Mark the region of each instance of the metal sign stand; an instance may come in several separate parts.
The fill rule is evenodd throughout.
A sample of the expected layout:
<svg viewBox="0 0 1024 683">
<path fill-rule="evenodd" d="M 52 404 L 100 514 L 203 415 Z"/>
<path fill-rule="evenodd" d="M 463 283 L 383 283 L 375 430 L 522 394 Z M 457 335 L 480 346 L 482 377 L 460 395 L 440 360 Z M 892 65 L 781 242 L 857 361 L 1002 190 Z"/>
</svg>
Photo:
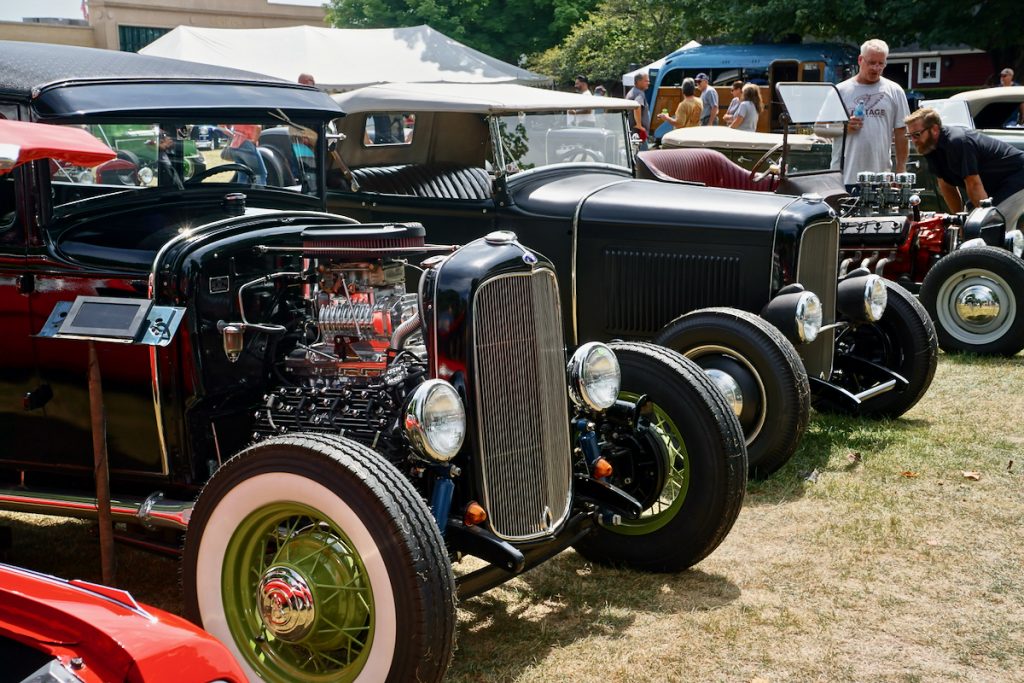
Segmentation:
<svg viewBox="0 0 1024 683">
<path fill-rule="evenodd" d="M 58 302 L 37 337 L 88 341 L 88 384 L 93 451 L 94 476 L 96 491 L 96 506 L 99 530 L 102 582 L 113 587 L 116 581 L 113 524 L 111 509 L 110 482 L 106 430 L 106 418 L 99 361 L 96 346 L 97 341 L 132 345 L 167 346 L 171 342 L 186 310 L 180 307 L 156 306 L 148 299 L 79 296 L 74 302 Z"/>
<path fill-rule="evenodd" d="M 102 393 L 102 385 L 100 368 L 94 340 L 88 341 L 88 381 L 92 435 L 94 468 L 94 477 L 96 489 L 102 578 L 104 584 L 114 586 L 116 582 L 116 569 L 113 544 L 113 524 L 111 512 L 109 480 L 109 470 L 106 437 L 106 416 Z"/>
</svg>

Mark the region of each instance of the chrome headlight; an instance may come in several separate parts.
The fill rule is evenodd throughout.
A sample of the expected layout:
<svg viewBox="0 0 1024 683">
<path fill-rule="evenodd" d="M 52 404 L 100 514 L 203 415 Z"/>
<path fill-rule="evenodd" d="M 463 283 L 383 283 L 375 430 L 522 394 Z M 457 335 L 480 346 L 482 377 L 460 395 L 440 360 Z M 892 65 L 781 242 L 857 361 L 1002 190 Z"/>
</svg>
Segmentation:
<svg viewBox="0 0 1024 683">
<path fill-rule="evenodd" d="M 155 175 L 153 169 L 149 167 L 144 167 L 138 170 L 138 175 L 139 179 L 142 185 L 148 185 L 152 183 L 154 179 Z"/>
<path fill-rule="evenodd" d="M 846 278 L 839 282 L 837 290 L 837 310 L 845 319 L 855 322 L 876 322 L 881 319 L 887 304 L 887 285 L 883 278 L 874 274 L 869 274 Z"/>
<path fill-rule="evenodd" d="M 816 339 L 821 327 L 823 314 L 820 300 L 816 294 L 805 290 L 799 283 L 786 286 L 762 309 L 760 316 L 777 328 L 794 344 L 810 343 Z"/>
<path fill-rule="evenodd" d="M 466 433 L 466 417 L 464 407 L 455 389 L 447 382 L 436 378 L 425 382 L 416 388 L 406 406 L 404 425 L 405 431 L 415 449 L 424 456 L 434 460 L 447 461 L 454 457 L 461 447 Z"/>
<path fill-rule="evenodd" d="M 819 297 L 812 292 L 803 292 L 797 302 L 795 317 L 796 327 L 800 340 L 805 343 L 813 342 L 819 333 L 822 323 L 822 307 Z"/>
<path fill-rule="evenodd" d="M 880 277 L 876 275 L 869 275 L 864 291 L 865 308 L 868 318 L 872 321 L 877 321 L 881 319 L 887 304 L 887 289 L 884 280 Z"/>
<path fill-rule="evenodd" d="M 1004 246 L 1007 250 L 1012 252 L 1017 257 L 1021 257 L 1024 252 L 1024 233 L 1020 230 L 1015 229 L 1006 233 L 1006 236 L 1004 242 Z"/>
<path fill-rule="evenodd" d="M 604 410 L 613 405 L 619 394 L 621 374 L 617 359 L 613 351 L 603 343 L 591 342 L 580 346 L 573 355 L 567 367 L 570 397 L 578 407 L 588 407 L 595 410 Z"/>
</svg>

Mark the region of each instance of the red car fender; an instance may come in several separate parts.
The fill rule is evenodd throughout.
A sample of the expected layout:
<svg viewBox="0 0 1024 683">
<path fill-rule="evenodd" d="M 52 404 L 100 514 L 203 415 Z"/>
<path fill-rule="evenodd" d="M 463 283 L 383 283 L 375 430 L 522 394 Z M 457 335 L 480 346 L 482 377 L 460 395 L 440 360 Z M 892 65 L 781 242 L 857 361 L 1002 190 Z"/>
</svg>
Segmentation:
<svg viewBox="0 0 1024 683">
<path fill-rule="evenodd" d="M 0 634 L 60 660 L 62 664 L 86 683 L 136 682 L 169 683 L 186 680 L 198 682 L 223 681 L 242 683 L 246 680 L 244 672 L 222 644 L 190 622 L 161 610 L 136 603 L 128 593 L 82 582 L 72 582 L 0 564 Z"/>
</svg>

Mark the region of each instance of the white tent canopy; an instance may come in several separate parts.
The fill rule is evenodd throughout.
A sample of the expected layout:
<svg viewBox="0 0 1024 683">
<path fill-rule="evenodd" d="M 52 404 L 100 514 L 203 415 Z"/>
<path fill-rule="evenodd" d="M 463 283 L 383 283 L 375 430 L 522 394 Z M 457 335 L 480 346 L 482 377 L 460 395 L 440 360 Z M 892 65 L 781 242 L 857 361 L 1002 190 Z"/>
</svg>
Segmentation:
<svg viewBox="0 0 1024 683">
<path fill-rule="evenodd" d="M 551 85 L 551 79 L 501 61 L 464 45 L 425 25 L 390 29 L 341 29 L 307 26 L 259 29 L 220 29 L 179 26 L 142 49 L 139 53 L 248 70 L 294 82 L 301 72 L 312 74 L 320 88 L 342 91 L 379 83 L 396 82 L 461 83 L 513 83 L 533 85 Z"/>
<path fill-rule="evenodd" d="M 627 90 L 633 86 L 636 74 L 647 73 L 652 69 L 659 69 L 664 63 L 668 55 L 647 65 L 622 75 L 622 84 Z M 695 47 L 699 47 L 701 44 L 695 40 L 691 40 L 679 49 L 681 50 L 689 49 Z"/>
</svg>

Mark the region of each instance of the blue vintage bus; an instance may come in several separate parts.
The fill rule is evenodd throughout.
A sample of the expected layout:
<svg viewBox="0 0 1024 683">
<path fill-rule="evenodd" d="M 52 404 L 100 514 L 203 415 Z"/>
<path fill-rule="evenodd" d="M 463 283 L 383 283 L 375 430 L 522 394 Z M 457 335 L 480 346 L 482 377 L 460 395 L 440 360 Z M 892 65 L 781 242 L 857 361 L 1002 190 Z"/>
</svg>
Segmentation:
<svg viewBox="0 0 1024 683">
<path fill-rule="evenodd" d="M 667 57 L 661 67 L 650 71 L 652 112 L 660 112 L 666 109 L 672 114 L 681 99 L 681 86 L 683 79 L 705 72 L 719 94 L 720 108 L 719 117 L 724 115 L 732 96 L 730 89 L 731 83 L 736 80 L 758 84 L 761 88 L 762 101 L 766 107 L 759 118 L 758 130 L 767 132 L 781 128 L 778 119 L 780 107 L 775 105 L 774 84 L 783 81 L 832 82 L 837 83 L 855 73 L 859 51 L 856 47 L 834 43 L 706 45 L 676 51 Z M 657 126 L 656 117 L 652 124 Z"/>
</svg>

